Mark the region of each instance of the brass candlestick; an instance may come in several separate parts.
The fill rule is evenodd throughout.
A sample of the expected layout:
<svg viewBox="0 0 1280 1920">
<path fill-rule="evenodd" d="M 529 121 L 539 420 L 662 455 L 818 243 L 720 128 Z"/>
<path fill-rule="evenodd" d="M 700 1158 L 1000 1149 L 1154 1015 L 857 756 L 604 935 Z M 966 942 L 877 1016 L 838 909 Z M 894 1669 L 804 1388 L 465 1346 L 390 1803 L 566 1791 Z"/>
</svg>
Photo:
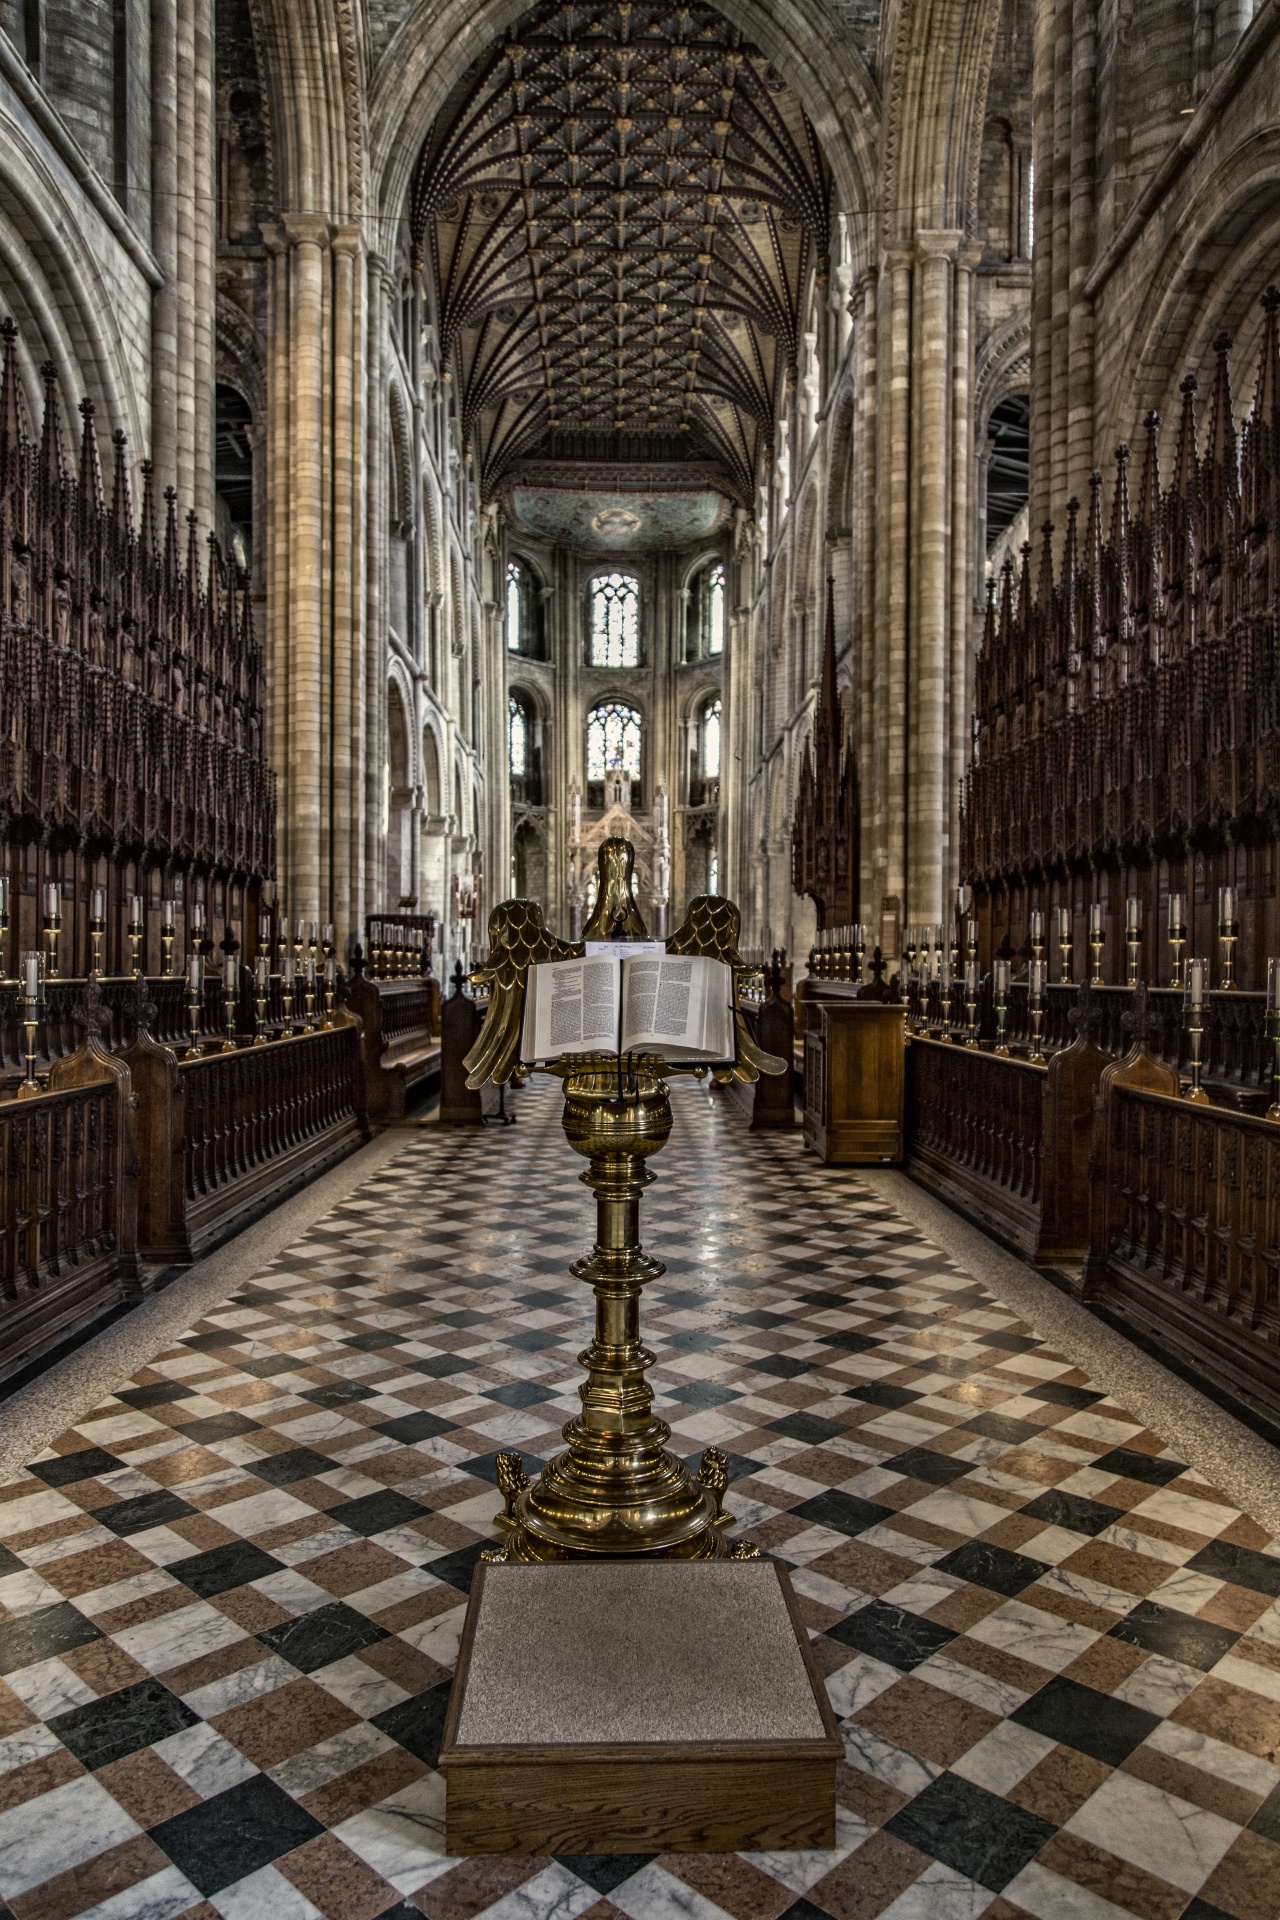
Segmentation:
<svg viewBox="0 0 1280 1920">
<path fill-rule="evenodd" d="M 7 875 L 0 875 L 0 978 L 6 978 L 5 960 L 10 922 L 10 882 Z"/>
<path fill-rule="evenodd" d="M 865 983 L 866 939 L 866 925 L 860 922 L 855 928 L 854 961 L 855 968 L 854 983 L 860 985 Z"/>
<path fill-rule="evenodd" d="M 646 1162 L 665 1146 L 673 1125 L 665 1074 L 707 1068 L 669 1067 L 658 1058 L 599 1055 L 556 1061 L 549 1070 L 565 1080 L 563 1126 L 570 1146 L 588 1161 L 582 1178 L 596 1196 L 597 1234 L 593 1251 L 569 1269 L 594 1289 L 596 1334 L 581 1360 L 587 1375 L 579 1390 L 582 1412 L 563 1429 L 568 1449 L 550 1462 L 531 1486 L 518 1453 L 502 1452 L 495 1471 L 505 1509 L 496 1522 L 506 1541 L 500 1558 L 520 1562 L 629 1556 L 666 1556 L 695 1559 L 755 1557 L 756 1549 L 742 1542 L 730 1551 L 724 1536 L 732 1521 L 723 1506 L 729 1463 L 717 1448 L 706 1449 L 696 1478 L 665 1446 L 670 1428 L 654 1417 L 646 1370 L 653 1358 L 640 1339 L 639 1308 L 642 1285 L 664 1272 L 662 1264 L 643 1253 L 639 1232 L 639 1197 L 654 1178 Z M 539 908 L 524 900 L 497 906 L 490 920 L 490 962 L 480 979 L 522 984 L 529 963 L 571 957 L 576 950 L 546 932 Z M 646 937 L 631 889 L 635 850 L 625 841 L 610 838 L 600 849 L 599 895 L 584 937 Z M 467 1059 L 469 1087 L 506 1083 L 519 1062 L 523 994 L 491 993 L 486 1023 Z M 700 900 L 701 918 L 690 917 L 668 943 L 669 950 L 720 958 L 734 968 L 735 1003 L 742 963 L 737 950 L 738 912 L 731 902 Z M 760 1053 L 737 1013 L 735 1076 L 784 1071 L 787 1063 Z"/>
<path fill-rule="evenodd" d="M 91 890 L 89 927 L 91 944 L 91 978 L 100 979 L 102 971 L 102 949 L 106 923 L 106 889 L 101 886 L 96 886 Z"/>
<path fill-rule="evenodd" d="M 337 966 L 335 957 L 331 952 L 324 962 L 324 1017 L 321 1024 L 324 1029 L 332 1029 L 335 1023 L 334 1018 L 336 1006 L 336 978 Z"/>
<path fill-rule="evenodd" d="M 995 960 L 993 972 L 996 1027 L 996 1042 L 994 1051 L 997 1056 L 1008 1058 L 1010 1053 L 1006 1037 L 1008 992 L 1010 976 L 1010 963 L 1003 958 Z"/>
<path fill-rule="evenodd" d="M 1204 1026 L 1203 1010 L 1205 961 L 1193 958 L 1187 964 L 1186 1028 L 1188 1037 L 1191 1085 L 1185 1097 L 1190 1103 L 1209 1104 L 1209 1098 L 1201 1085 L 1202 1071 L 1202 1046 Z"/>
<path fill-rule="evenodd" d="M 1089 943 L 1092 965 L 1092 971 L 1090 983 L 1093 987 L 1101 987 L 1106 984 L 1102 972 L 1102 957 L 1105 941 L 1102 903 L 1095 903 L 1090 910 Z"/>
<path fill-rule="evenodd" d="M 311 1033 L 315 1031 L 316 992 L 316 964 L 314 954 L 309 952 L 306 960 L 305 987 L 305 995 L 304 1002 L 305 1010 L 304 1033 Z"/>
<path fill-rule="evenodd" d="M 228 1053 L 237 1051 L 236 1025 L 238 994 L 238 964 L 233 956 L 228 956 L 224 967 L 223 984 L 223 1002 L 224 1024 L 226 1036 L 220 1052 Z"/>
<path fill-rule="evenodd" d="M 141 897 L 135 894 L 129 896 L 128 908 L 129 916 L 127 930 L 130 947 L 130 971 L 136 978 L 141 972 L 140 950 L 144 931 L 143 910 Z"/>
<path fill-rule="evenodd" d="M 281 1037 L 291 1037 L 294 1030 L 294 959 L 286 953 L 282 961 L 282 977 L 283 1027 Z"/>
<path fill-rule="evenodd" d="M 1171 894 L 1169 898 L 1168 915 L 1168 938 L 1172 956 L 1170 985 L 1176 988 L 1183 988 L 1185 984 L 1184 973 L 1184 956 L 1187 938 L 1187 928 L 1185 920 L 1185 900 L 1182 894 Z"/>
<path fill-rule="evenodd" d="M 162 903 L 161 941 L 162 951 L 162 975 L 167 978 L 172 976 L 172 968 L 175 937 L 175 904 L 171 899 Z"/>
<path fill-rule="evenodd" d="M 186 998 L 189 1038 L 189 1042 L 184 1057 L 190 1059 L 200 1058 L 202 1054 L 200 1039 L 203 1014 L 203 961 L 198 953 L 191 956 L 188 967 L 188 984 Z"/>
<path fill-rule="evenodd" d="M 978 994 L 979 990 L 978 973 L 978 964 L 975 958 L 966 961 L 965 974 L 965 1001 L 967 1032 L 965 1046 L 974 1049 L 978 1048 Z"/>
<path fill-rule="evenodd" d="M 25 1078 L 15 1092 L 18 1099 L 37 1098 L 42 1091 L 36 1073 L 39 1025 L 44 996 L 42 971 L 43 961 L 40 952 L 27 952 L 22 959 L 23 992 L 20 997 L 20 1014 L 24 1035 Z"/>
<path fill-rule="evenodd" d="M 267 1044 L 266 1027 L 270 978 L 268 958 L 260 953 L 255 964 L 254 975 L 254 1013 L 255 1027 L 253 1045 L 258 1048 Z"/>
<path fill-rule="evenodd" d="M 1280 962 L 1273 958 L 1268 961 L 1267 1004 L 1269 1029 L 1273 1048 L 1273 1102 L 1266 1113 L 1266 1118 L 1274 1122 L 1280 1122 Z"/>
<path fill-rule="evenodd" d="M 46 978 L 53 979 L 58 978 L 58 945 L 61 928 L 60 889 L 57 882 L 47 882 L 44 891 L 44 909 L 43 930 L 47 945 Z"/>
<path fill-rule="evenodd" d="M 1056 936 L 1059 954 L 1059 980 L 1061 984 L 1070 984 L 1072 979 L 1073 941 L 1071 912 L 1069 908 L 1061 907 L 1055 909 Z"/>
<path fill-rule="evenodd" d="M 1141 944 L 1141 910 L 1139 898 L 1130 895 L 1126 902 L 1126 984 L 1132 988 L 1138 985 Z"/>
<path fill-rule="evenodd" d="M 1234 976 L 1235 952 L 1238 935 L 1238 922 L 1236 916 L 1236 890 L 1232 887 L 1221 887 L 1219 891 L 1219 918 L 1218 933 L 1221 956 L 1220 991 L 1233 991 L 1237 988 Z"/>
<path fill-rule="evenodd" d="M 1031 1064 L 1045 1064 L 1041 1045 L 1041 1032 L 1043 1019 L 1046 964 L 1042 959 L 1033 959 L 1030 963 L 1028 973 L 1029 1006 L 1032 1042 L 1030 1057 Z"/>
</svg>

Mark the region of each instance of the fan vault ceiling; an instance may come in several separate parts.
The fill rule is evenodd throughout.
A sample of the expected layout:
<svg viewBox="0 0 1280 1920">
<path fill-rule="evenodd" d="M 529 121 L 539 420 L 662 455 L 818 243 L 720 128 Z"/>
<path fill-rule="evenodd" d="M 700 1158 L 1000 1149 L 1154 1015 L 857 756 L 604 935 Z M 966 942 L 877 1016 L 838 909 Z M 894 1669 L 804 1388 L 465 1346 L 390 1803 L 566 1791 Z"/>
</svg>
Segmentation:
<svg viewBox="0 0 1280 1920">
<path fill-rule="evenodd" d="M 492 497 L 516 460 L 586 459 L 624 464 L 636 485 L 645 459 L 710 461 L 725 492 L 749 503 L 759 453 L 770 434 L 781 385 L 796 366 L 808 269 L 824 270 L 829 223 L 829 177 L 807 116 L 766 59 L 721 15 L 707 6 L 629 3 L 569 5 L 543 0 L 465 76 L 425 144 L 413 185 L 413 238 L 418 257 L 435 273 L 440 342 L 486 497 Z"/>
</svg>

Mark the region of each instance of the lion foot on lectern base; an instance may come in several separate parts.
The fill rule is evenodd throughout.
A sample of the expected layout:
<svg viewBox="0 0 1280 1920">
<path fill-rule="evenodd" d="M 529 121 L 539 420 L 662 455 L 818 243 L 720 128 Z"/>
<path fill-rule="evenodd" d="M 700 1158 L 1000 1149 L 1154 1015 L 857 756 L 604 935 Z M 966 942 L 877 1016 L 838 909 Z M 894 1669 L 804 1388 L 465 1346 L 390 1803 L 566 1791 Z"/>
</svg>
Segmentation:
<svg viewBox="0 0 1280 1920">
<path fill-rule="evenodd" d="M 518 1524 L 515 1512 L 515 1502 L 520 1493 L 528 1489 L 530 1482 L 520 1454 L 514 1451 L 502 1451 L 497 1454 L 495 1462 L 495 1473 L 497 1488 L 505 1502 L 503 1512 L 495 1517 L 495 1523 L 501 1531 L 508 1531 Z"/>
</svg>

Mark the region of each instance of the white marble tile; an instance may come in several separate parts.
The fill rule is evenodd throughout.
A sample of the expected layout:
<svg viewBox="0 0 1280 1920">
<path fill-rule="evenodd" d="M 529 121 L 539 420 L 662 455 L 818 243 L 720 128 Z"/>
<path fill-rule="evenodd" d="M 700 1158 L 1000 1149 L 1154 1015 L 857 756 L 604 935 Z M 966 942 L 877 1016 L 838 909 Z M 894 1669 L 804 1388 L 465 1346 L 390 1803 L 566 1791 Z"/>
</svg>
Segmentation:
<svg viewBox="0 0 1280 1920">
<path fill-rule="evenodd" d="M 365 1719 L 371 1719 L 377 1714 L 409 1697 L 409 1691 L 380 1673 L 353 1654 L 312 1672 L 308 1677 Z"/>
<path fill-rule="evenodd" d="M 845 1809 L 836 1807 L 836 1846 L 832 1849 L 795 1850 L 783 1852 L 747 1852 L 742 1856 L 797 1896 L 805 1894 L 876 1832 L 876 1828 Z"/>
<path fill-rule="evenodd" d="M 25 1567 L 21 1570 L 0 1579 L 0 1604 L 12 1615 L 19 1618 L 63 1602 L 65 1597 L 58 1589 L 52 1586 L 33 1567 Z"/>
<path fill-rule="evenodd" d="M 861 1590 L 849 1587 L 816 1571 L 810 1566 L 796 1568 L 790 1575 L 792 1585 L 796 1592 L 847 1614 L 872 1597 Z"/>
<path fill-rule="evenodd" d="M 353 1726 L 267 1770 L 271 1778 L 297 1799 L 315 1789 L 392 1749 L 396 1743 L 366 1722 Z"/>
<path fill-rule="evenodd" d="M 952 1763 L 950 1771 L 1002 1797 L 1053 1750 L 1055 1744 L 1050 1738 L 1007 1721 L 991 1730 L 983 1739 Z"/>
<path fill-rule="evenodd" d="M 191 1605 L 117 1632 L 113 1637 L 118 1645 L 151 1673 L 158 1674 L 247 1638 L 244 1629 L 209 1605 L 193 1597 Z"/>
<path fill-rule="evenodd" d="M 932 1568 L 915 1575 L 880 1596 L 884 1602 L 897 1606 L 917 1614 L 924 1614 L 933 1606 L 940 1604 L 966 1584 L 960 1577 Z"/>
<path fill-rule="evenodd" d="M 175 1562 L 192 1556 L 193 1550 L 190 1542 L 166 1527 L 157 1527 L 129 1536 L 128 1545 L 142 1554 L 158 1568 L 163 1568 Z"/>
<path fill-rule="evenodd" d="M 1098 1632 L 1012 1599 L 968 1629 L 969 1636 L 1046 1668 L 1051 1672 L 1059 1672 L 1099 1639 Z"/>
<path fill-rule="evenodd" d="M 1133 1920 L 1132 1910 L 1120 1908 L 1071 1879 L 1059 1875 L 1033 1861 L 1004 1888 L 1004 1899 L 1042 1920 Z"/>
<path fill-rule="evenodd" d="M 258 1591 L 292 1614 L 300 1615 L 333 1602 L 334 1595 L 294 1568 L 286 1567 L 249 1583 Z"/>
<path fill-rule="evenodd" d="M 135 1822 L 92 1775 L 85 1775 L 0 1814 L 0 1895 L 9 1900 L 59 1873 L 64 1873 L 141 1832 Z"/>
<path fill-rule="evenodd" d="M 820 1525 L 812 1525 L 803 1531 L 782 1542 L 772 1550 L 775 1554 L 797 1565 L 803 1565 L 843 1546 L 847 1543 L 848 1536 Z"/>
<path fill-rule="evenodd" d="M 29 1709 L 43 1720 L 51 1719 L 75 1706 L 82 1705 L 98 1697 L 96 1690 L 90 1687 L 57 1657 L 52 1657 L 6 1675 L 7 1683 Z"/>
<path fill-rule="evenodd" d="M 268 1865 L 210 1896 L 210 1903 L 225 1920 L 319 1920 L 319 1910 L 282 1874 L 273 1865 Z"/>
<path fill-rule="evenodd" d="M 978 1535 L 1008 1519 L 1009 1509 L 947 1488 L 937 1490 L 913 1504 L 907 1511 L 915 1518 L 968 1537 Z"/>
<path fill-rule="evenodd" d="M 402 1630 L 399 1636 L 427 1657 L 443 1665 L 450 1665 L 455 1660 L 466 1612 L 465 1604 L 437 1614 Z"/>
<path fill-rule="evenodd" d="M 1204 1679 L 1203 1671 L 1154 1653 L 1112 1690 L 1115 1697 L 1163 1717 L 1169 1715 Z"/>
<path fill-rule="evenodd" d="M 1105 1529 L 1096 1537 L 1101 1544 L 1117 1547 L 1123 1552 L 1139 1554 L 1163 1562 L 1173 1568 L 1180 1568 L 1200 1550 L 1196 1545 L 1182 1545 L 1151 1535 L 1120 1523 Z"/>
<path fill-rule="evenodd" d="M 1005 1716 L 1012 1712 L 1029 1697 L 1027 1693 L 965 1664 L 951 1659 L 942 1651 L 914 1670 L 914 1676 L 988 1711 Z"/>
<path fill-rule="evenodd" d="M 63 1744 L 57 1736 L 41 1722 L 18 1730 L 0 1740 L 0 1776 L 63 1749 Z"/>
<path fill-rule="evenodd" d="M 407 1567 L 403 1572 L 391 1575 L 375 1584 L 346 1596 L 346 1604 L 372 1618 L 440 1584 L 425 1568 Z"/>
<path fill-rule="evenodd" d="M 81 1510 L 57 1491 L 43 1486 L 38 1490 L 12 1500 L 0 1502 L 0 1538 L 6 1538 L 79 1516 Z"/>
<path fill-rule="evenodd" d="M 864 1653 L 857 1653 L 849 1662 L 826 1677 L 826 1690 L 834 1712 L 841 1718 L 847 1718 L 872 1701 L 903 1677 L 897 1669 Z"/>
<path fill-rule="evenodd" d="M 1161 1585 L 1150 1592 L 1147 1597 L 1153 1603 L 1195 1616 L 1221 1592 L 1224 1583 L 1205 1574 L 1194 1571 L 1189 1567 L 1179 1567 Z"/>
<path fill-rule="evenodd" d="M 1055 1564 L 1051 1572 L 1041 1578 L 1037 1585 L 1046 1589 L 1074 1597 L 1090 1605 L 1112 1613 L 1118 1618 L 1126 1617 L 1136 1604 L 1137 1597 L 1133 1592 L 1118 1588 Z"/>
<path fill-rule="evenodd" d="M 1213 1678 L 1262 1695 L 1274 1702 L 1280 1702 L 1280 1671 L 1253 1660 L 1242 1658 L 1233 1653 L 1229 1653 L 1212 1668 Z"/>
<path fill-rule="evenodd" d="M 610 1901 L 632 1920 L 722 1920 L 722 1909 L 653 1860 L 609 1895 Z"/>
<path fill-rule="evenodd" d="M 411 1783 L 397 1794 L 333 1827 L 332 1832 L 402 1894 L 413 1893 L 457 1864 L 446 1856 L 444 1831 L 445 1785 L 442 1775 L 433 1772 Z"/>
<path fill-rule="evenodd" d="M 1263 1800 L 1280 1785 L 1280 1766 L 1171 1719 L 1163 1722 L 1153 1730 L 1144 1744 L 1256 1794 Z"/>
<path fill-rule="evenodd" d="M 218 1507 L 214 1515 L 219 1522 L 245 1538 L 300 1520 L 314 1518 L 314 1509 L 288 1493 L 285 1488 L 273 1488 Z"/>
<path fill-rule="evenodd" d="M 1238 1509 L 1213 1502 L 1199 1500 L 1170 1486 L 1156 1490 L 1132 1510 L 1135 1516 L 1159 1521 L 1164 1524 L 1214 1539 L 1238 1517 Z"/>
<path fill-rule="evenodd" d="M 941 1773 L 943 1769 L 902 1749 L 863 1726 L 851 1722 L 842 1726 L 841 1733 L 847 1759 L 850 1764 L 913 1797 Z"/>
<path fill-rule="evenodd" d="M 983 1887 L 940 1862 L 932 1861 L 922 1874 L 883 1911 L 877 1920 L 976 1920 L 991 1904 L 991 1890 Z"/>
<path fill-rule="evenodd" d="M 254 1764 L 210 1725 L 200 1722 L 155 1744 L 154 1751 L 205 1801 L 249 1778 L 258 1771 Z"/>
<path fill-rule="evenodd" d="M 1240 1829 L 1233 1823 L 1119 1770 L 1111 1775 L 1066 1823 L 1066 1829 L 1192 1894 L 1196 1892 L 1237 1837 Z"/>
<path fill-rule="evenodd" d="M 176 1866 L 171 1865 L 76 1916 L 78 1920 L 174 1920 L 176 1916 L 199 1904 L 202 1897 Z"/>
</svg>

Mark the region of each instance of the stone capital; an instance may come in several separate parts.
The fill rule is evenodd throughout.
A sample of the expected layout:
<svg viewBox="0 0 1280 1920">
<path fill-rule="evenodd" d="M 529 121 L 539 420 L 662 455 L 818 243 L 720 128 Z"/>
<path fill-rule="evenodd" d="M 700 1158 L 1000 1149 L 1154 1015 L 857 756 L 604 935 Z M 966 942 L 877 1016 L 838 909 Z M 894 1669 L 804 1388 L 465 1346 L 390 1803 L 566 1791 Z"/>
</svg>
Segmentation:
<svg viewBox="0 0 1280 1920">
<path fill-rule="evenodd" d="M 966 237 L 961 229 L 918 229 L 915 238 L 917 250 L 922 259 L 955 259 Z"/>
<path fill-rule="evenodd" d="M 281 214 L 278 225 L 288 243 L 295 247 L 314 246 L 322 250 L 329 244 L 332 231 L 329 221 L 322 214 L 286 213 Z"/>
<path fill-rule="evenodd" d="M 332 227 L 330 234 L 330 243 L 333 253 L 355 257 L 362 250 L 362 236 L 359 224 L 347 223 Z"/>
</svg>

